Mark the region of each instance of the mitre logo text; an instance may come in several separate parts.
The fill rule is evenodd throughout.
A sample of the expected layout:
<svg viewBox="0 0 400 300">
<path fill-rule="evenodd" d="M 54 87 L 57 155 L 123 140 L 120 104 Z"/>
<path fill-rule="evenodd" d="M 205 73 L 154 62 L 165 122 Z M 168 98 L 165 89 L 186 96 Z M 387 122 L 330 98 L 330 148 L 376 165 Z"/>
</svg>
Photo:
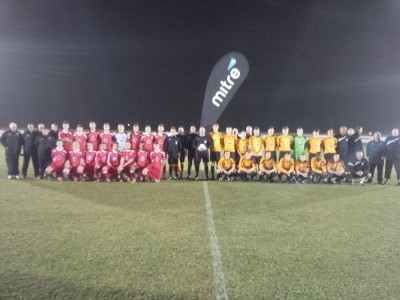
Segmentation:
<svg viewBox="0 0 400 300">
<path fill-rule="evenodd" d="M 230 72 L 227 75 L 226 80 L 221 80 L 219 90 L 217 91 L 212 99 L 212 103 L 217 107 L 220 107 L 220 105 L 224 100 L 234 85 L 236 80 L 240 77 L 240 71 L 239 69 L 234 67 L 236 64 L 236 59 L 232 56 L 231 59 L 226 70 Z"/>
</svg>

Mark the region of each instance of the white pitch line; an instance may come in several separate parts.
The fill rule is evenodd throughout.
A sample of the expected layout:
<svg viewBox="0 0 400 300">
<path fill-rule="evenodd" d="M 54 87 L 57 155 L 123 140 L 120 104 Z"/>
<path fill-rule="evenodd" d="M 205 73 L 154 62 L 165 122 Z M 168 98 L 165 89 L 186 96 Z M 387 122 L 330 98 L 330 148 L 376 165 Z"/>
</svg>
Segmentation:
<svg viewBox="0 0 400 300">
<path fill-rule="evenodd" d="M 205 197 L 205 201 L 207 216 L 209 236 L 211 248 L 212 256 L 212 260 L 214 275 L 214 281 L 216 292 L 216 300 L 228 299 L 226 288 L 225 280 L 221 258 L 221 256 L 218 245 L 218 241 L 216 233 L 213 219 L 213 215 L 211 205 L 211 201 L 208 188 L 207 182 L 203 182 L 204 193 Z"/>
</svg>

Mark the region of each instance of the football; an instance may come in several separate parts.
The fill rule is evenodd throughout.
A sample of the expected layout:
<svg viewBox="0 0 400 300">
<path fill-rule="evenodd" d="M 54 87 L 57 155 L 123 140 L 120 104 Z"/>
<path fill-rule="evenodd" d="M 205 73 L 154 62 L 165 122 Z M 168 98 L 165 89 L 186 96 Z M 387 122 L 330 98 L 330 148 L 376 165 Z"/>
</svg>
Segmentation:
<svg viewBox="0 0 400 300">
<path fill-rule="evenodd" d="M 207 150 L 207 146 L 206 148 L 205 144 L 201 144 L 198 146 L 198 150 L 201 151 Z"/>
</svg>

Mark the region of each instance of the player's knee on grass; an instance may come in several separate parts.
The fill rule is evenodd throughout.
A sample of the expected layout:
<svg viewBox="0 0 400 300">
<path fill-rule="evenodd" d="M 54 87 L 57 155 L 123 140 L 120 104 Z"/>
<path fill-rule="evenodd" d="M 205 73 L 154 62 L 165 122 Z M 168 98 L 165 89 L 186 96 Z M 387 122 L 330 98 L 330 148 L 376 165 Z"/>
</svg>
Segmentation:
<svg viewBox="0 0 400 300">
<path fill-rule="evenodd" d="M 45 173 L 49 175 L 50 174 L 53 172 L 53 168 L 49 166 L 49 168 L 48 166 L 45 170 Z"/>
</svg>

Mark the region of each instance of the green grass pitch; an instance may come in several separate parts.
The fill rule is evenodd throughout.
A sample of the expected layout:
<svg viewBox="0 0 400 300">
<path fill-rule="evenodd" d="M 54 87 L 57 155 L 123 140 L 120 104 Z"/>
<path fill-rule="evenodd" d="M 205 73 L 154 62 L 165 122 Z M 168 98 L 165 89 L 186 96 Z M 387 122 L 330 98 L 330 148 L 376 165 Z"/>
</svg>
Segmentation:
<svg viewBox="0 0 400 300">
<path fill-rule="evenodd" d="M 215 299 L 214 278 L 203 183 L 191 181 L 163 181 L 159 184 L 142 183 L 137 184 L 39 181 L 31 179 L 21 181 L 7 180 L 3 148 L 0 152 L 0 299 Z M 372 184 L 362 187 L 358 185 L 307 185 L 225 182 L 208 182 L 214 221 L 225 279 L 227 296 L 231 299 L 400 299 L 400 187 Z"/>
</svg>

